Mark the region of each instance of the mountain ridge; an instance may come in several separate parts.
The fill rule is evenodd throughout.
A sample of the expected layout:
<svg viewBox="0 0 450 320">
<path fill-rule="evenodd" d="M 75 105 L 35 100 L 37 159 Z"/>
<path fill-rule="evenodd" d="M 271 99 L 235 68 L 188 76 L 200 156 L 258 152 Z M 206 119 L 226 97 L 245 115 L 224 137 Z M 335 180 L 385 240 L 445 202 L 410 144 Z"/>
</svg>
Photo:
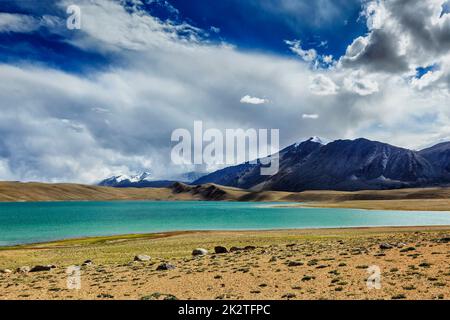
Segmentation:
<svg viewBox="0 0 450 320">
<path fill-rule="evenodd" d="M 259 172 L 261 165 L 243 164 L 222 169 L 193 182 L 192 184 L 217 183 L 222 185 L 261 191 L 266 190 L 298 192 L 308 190 L 330 190 L 347 191 L 397 189 L 402 188 L 437 186 L 450 184 L 450 143 L 445 143 L 420 151 L 415 151 L 385 143 L 362 138 L 351 140 L 336 140 L 327 144 L 316 142 L 315 136 L 303 142 L 294 144 L 280 151 L 280 167 L 278 173 L 269 177 L 261 176 Z"/>
</svg>

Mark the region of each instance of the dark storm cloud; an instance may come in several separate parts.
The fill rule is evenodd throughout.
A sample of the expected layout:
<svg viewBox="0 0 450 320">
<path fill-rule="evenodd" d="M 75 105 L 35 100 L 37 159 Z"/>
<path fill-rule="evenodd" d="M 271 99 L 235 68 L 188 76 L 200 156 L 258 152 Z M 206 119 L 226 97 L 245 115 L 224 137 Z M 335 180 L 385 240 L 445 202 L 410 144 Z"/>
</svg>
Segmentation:
<svg viewBox="0 0 450 320">
<path fill-rule="evenodd" d="M 363 68 L 373 72 L 378 72 L 399 73 L 408 71 L 409 68 L 406 56 L 399 54 L 398 42 L 391 34 L 382 30 L 373 30 L 367 38 L 358 37 L 348 49 L 346 55 L 340 60 L 344 68 Z"/>
<path fill-rule="evenodd" d="M 340 61 L 343 67 L 359 68 L 371 71 L 398 74 L 414 71 L 418 67 L 424 67 L 438 62 L 441 57 L 447 55 L 450 49 L 450 15 L 442 13 L 444 0 L 432 0 L 428 1 L 416 0 L 392 0 L 390 1 L 370 1 L 366 6 L 366 10 L 363 14 L 367 19 L 370 32 L 367 36 L 357 38 L 347 50 L 346 55 Z"/>
<path fill-rule="evenodd" d="M 442 17 L 443 6 L 437 1 L 438 5 L 432 5 L 433 0 L 431 2 L 420 0 L 398 0 L 396 1 L 390 1 L 386 3 L 389 11 L 392 13 L 392 17 L 398 20 L 399 24 L 403 31 L 408 33 L 412 37 L 414 44 L 423 50 L 432 53 L 440 54 L 447 53 L 450 49 L 450 19 Z M 437 21 L 439 19 L 438 23 L 433 22 L 433 18 Z M 439 1 L 443 3 L 445 1 Z"/>
</svg>

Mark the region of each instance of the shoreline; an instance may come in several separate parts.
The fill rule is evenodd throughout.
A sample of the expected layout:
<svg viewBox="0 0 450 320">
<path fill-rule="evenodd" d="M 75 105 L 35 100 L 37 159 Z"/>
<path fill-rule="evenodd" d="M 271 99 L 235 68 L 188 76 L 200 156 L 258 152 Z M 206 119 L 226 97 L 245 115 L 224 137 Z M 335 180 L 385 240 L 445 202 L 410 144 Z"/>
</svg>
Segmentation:
<svg viewBox="0 0 450 320">
<path fill-rule="evenodd" d="M 28 243 L 14 245 L 0 246 L 0 251 L 17 250 L 41 250 L 59 248 L 68 248 L 86 245 L 99 244 L 112 244 L 120 242 L 143 240 L 154 240 L 179 236 L 200 235 L 225 234 L 230 235 L 252 234 L 269 233 L 276 233 L 321 234 L 328 233 L 360 232 L 369 231 L 374 233 L 381 232 L 395 233 L 396 232 L 414 232 L 419 231 L 423 232 L 442 231 L 450 231 L 450 225 L 437 225 L 423 226 L 359 226 L 355 227 L 305 228 L 281 229 L 250 229 L 228 230 L 192 230 L 170 231 L 143 233 L 120 234 L 114 235 L 78 237 L 70 238 L 66 238 L 48 241 Z"/>
<path fill-rule="evenodd" d="M 374 207 L 375 203 L 368 205 L 359 204 L 358 207 L 358 201 L 347 201 L 343 202 L 309 202 L 297 203 L 277 204 L 273 204 L 272 207 L 279 208 L 293 208 L 316 209 L 346 209 L 350 210 L 373 211 L 381 211 L 404 212 L 435 212 L 450 213 L 450 207 L 445 209 L 441 208 L 430 208 L 426 209 L 414 207 L 408 208 L 407 209 L 403 208 L 394 209 L 384 208 L 380 208 Z M 377 200 L 371 200 L 372 202 Z"/>
</svg>

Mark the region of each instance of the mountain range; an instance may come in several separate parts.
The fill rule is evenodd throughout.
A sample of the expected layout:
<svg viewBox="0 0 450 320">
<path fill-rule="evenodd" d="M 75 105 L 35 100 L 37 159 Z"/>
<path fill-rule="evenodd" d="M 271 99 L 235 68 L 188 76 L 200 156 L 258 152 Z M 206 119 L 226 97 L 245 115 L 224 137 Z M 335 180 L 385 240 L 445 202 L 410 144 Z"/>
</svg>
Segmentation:
<svg viewBox="0 0 450 320">
<path fill-rule="evenodd" d="M 151 172 L 147 171 L 136 175 L 125 175 L 123 174 L 110 177 L 97 184 L 100 186 L 122 188 L 164 188 L 172 186 L 176 182 L 191 183 L 196 180 L 207 174 L 200 172 L 188 172 L 177 176 L 172 179 L 166 179 L 162 180 L 160 179 L 154 178 Z"/>
<path fill-rule="evenodd" d="M 256 191 L 264 191 L 268 190 L 296 192 L 308 190 L 336 190 L 340 191 L 379 190 L 450 185 L 450 142 L 441 143 L 429 148 L 420 151 L 416 151 L 398 147 L 389 144 L 362 138 L 354 140 L 337 140 L 329 143 L 317 137 L 311 137 L 305 141 L 291 145 L 279 152 L 279 172 L 272 176 L 261 175 L 262 164 L 259 160 L 255 163 L 246 163 L 229 167 L 210 173 L 189 172 L 168 180 L 159 180 L 152 178 L 151 173 L 147 172 L 134 176 L 120 175 L 106 179 L 99 183 L 100 186 L 118 187 L 159 188 L 172 186 L 176 182 L 181 182 L 193 185 L 214 184 Z"/>
<path fill-rule="evenodd" d="M 442 143 L 430 148 L 419 151 L 415 151 L 361 138 L 354 140 L 337 140 L 327 144 L 317 137 L 313 137 L 303 142 L 292 145 L 280 151 L 280 165 L 279 172 L 272 176 L 264 176 L 260 175 L 261 163 L 255 164 L 246 163 L 216 171 L 193 182 L 193 184 L 213 183 L 228 186 L 259 191 L 267 190 L 295 192 L 309 190 L 333 190 L 346 191 L 394 189 L 412 187 L 442 186 L 450 184 L 450 142 Z"/>
</svg>

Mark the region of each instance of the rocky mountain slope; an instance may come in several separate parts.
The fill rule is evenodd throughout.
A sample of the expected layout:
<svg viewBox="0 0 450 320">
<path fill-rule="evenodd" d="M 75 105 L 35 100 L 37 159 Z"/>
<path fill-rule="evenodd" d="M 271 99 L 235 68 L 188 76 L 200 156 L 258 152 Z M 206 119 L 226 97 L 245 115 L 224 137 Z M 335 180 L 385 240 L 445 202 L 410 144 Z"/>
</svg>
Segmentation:
<svg viewBox="0 0 450 320">
<path fill-rule="evenodd" d="M 269 177 L 260 175 L 260 164 L 256 165 L 245 164 L 220 170 L 195 181 L 194 184 L 213 183 L 247 189 L 285 191 L 324 190 L 340 190 L 345 191 L 366 190 L 376 190 L 443 185 L 450 183 L 450 144 L 442 144 L 419 152 L 397 147 L 384 143 L 365 139 L 347 140 L 338 140 L 327 144 L 321 143 L 315 137 L 301 143 L 292 145 L 280 152 L 280 169 L 278 173 Z"/>
</svg>

